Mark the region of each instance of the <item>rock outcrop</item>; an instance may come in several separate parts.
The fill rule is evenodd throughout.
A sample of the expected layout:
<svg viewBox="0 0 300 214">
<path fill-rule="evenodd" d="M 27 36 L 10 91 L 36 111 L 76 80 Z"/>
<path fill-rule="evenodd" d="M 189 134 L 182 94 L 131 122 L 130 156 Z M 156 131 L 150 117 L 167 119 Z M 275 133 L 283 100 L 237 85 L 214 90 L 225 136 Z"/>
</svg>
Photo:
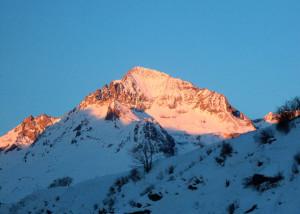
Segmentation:
<svg viewBox="0 0 300 214">
<path fill-rule="evenodd" d="M 45 128 L 59 121 L 60 120 L 55 117 L 48 116 L 44 114 L 37 117 L 30 116 L 26 118 L 22 121 L 22 123 L 2 137 L 0 137 L 0 149 L 3 151 L 9 151 L 20 148 L 20 147 L 29 146 L 36 138 L 39 134 L 45 130 Z"/>
</svg>

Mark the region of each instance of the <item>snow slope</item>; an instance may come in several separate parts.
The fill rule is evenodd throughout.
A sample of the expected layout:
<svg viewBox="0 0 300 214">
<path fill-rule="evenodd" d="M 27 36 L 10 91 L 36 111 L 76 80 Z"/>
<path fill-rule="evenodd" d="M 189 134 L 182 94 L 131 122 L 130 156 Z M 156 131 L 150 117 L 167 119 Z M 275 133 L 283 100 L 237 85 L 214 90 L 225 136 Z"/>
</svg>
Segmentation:
<svg viewBox="0 0 300 214">
<path fill-rule="evenodd" d="M 139 176 L 129 176 L 130 172 L 126 172 L 92 179 L 69 187 L 61 187 L 39 190 L 29 195 L 15 204 L 2 204 L 2 213 L 8 213 L 8 209 L 13 213 L 97 213 L 104 208 L 108 210 L 111 203 L 111 210 L 115 213 L 129 213 L 148 210 L 152 213 L 251 213 L 298 213 L 300 208 L 300 173 L 296 174 L 296 169 L 300 170 L 300 163 L 296 162 L 294 156 L 300 153 L 300 117 L 294 120 L 294 128 L 286 135 L 276 131 L 274 124 L 268 128 L 274 130 L 276 140 L 269 144 L 262 144 L 255 141 L 255 135 L 259 134 L 260 130 L 248 133 L 226 141 L 233 149 L 231 153 L 227 152 L 226 160 L 222 163 L 218 164 L 215 158 L 219 157 L 223 147 L 222 143 L 212 144 L 188 153 L 157 161 L 149 174 L 144 174 L 142 170 L 139 171 L 141 179 L 132 181 Z M 280 172 L 284 178 L 274 183 L 263 182 L 259 183 L 260 191 L 250 185 L 245 186 L 247 179 L 253 180 L 254 175 L 258 174 L 268 177 L 273 177 Z M 156 201 L 150 200 L 149 195 L 157 194 L 163 198 Z M 116 182 L 117 178 L 120 182 L 122 177 L 128 177 L 123 184 Z"/>
<path fill-rule="evenodd" d="M 91 106 L 85 110 L 79 109 L 74 109 L 59 122 L 49 127 L 39 135 L 31 146 L 19 151 L 15 150 L 7 153 L 1 153 L 1 159 L 0 166 L 1 170 L 0 179 L 0 187 L 1 185 L 0 198 L 0 202 L 12 202 L 18 200 L 36 189 L 46 188 L 55 179 L 62 176 L 71 176 L 76 183 L 89 179 L 100 176 L 117 173 L 128 170 L 130 167 L 131 161 L 128 152 L 133 146 L 141 140 L 139 136 L 142 132 L 144 126 L 149 125 L 153 133 L 153 140 L 162 147 L 175 149 L 175 143 L 172 137 L 155 121 L 150 118 L 137 117 L 147 115 L 139 111 L 137 115 L 134 114 L 135 110 L 130 109 L 116 101 L 99 107 Z"/>
</svg>

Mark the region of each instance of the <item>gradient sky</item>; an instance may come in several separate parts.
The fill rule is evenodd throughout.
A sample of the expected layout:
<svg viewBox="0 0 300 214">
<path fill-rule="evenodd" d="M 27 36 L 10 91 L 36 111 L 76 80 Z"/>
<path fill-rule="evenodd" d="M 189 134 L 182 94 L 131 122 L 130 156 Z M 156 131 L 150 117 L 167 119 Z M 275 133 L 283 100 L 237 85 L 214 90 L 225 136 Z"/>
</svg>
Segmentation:
<svg viewBox="0 0 300 214">
<path fill-rule="evenodd" d="M 100 1 L 27 1 L 1 0 L 0 5 L 0 135 L 4 134 L 22 122 L 24 118 L 30 115 L 37 116 L 44 113 L 54 116 L 60 117 L 78 105 L 85 96 L 113 80 L 122 78 L 132 67 L 137 66 L 152 68 L 193 83 L 196 87 L 205 88 L 224 94 L 232 105 L 252 119 L 262 117 L 290 98 L 300 94 L 300 0 L 276 1 L 191 1 L 144 1 L 140 0 Z"/>
</svg>

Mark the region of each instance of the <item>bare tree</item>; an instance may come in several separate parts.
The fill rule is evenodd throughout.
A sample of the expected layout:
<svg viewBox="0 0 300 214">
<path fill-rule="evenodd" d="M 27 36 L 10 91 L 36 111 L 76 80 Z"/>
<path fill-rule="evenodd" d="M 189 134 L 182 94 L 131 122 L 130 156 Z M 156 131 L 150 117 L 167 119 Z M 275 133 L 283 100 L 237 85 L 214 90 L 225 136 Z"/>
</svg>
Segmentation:
<svg viewBox="0 0 300 214">
<path fill-rule="evenodd" d="M 151 135 L 150 126 L 150 122 L 149 124 L 148 133 L 142 141 L 137 143 L 129 152 L 130 155 L 133 163 L 135 164 L 133 165 L 142 165 L 147 173 L 151 170 L 152 166 L 152 164 L 153 156 L 159 152 L 159 147 L 156 143 L 156 142 L 151 141 Z"/>
</svg>

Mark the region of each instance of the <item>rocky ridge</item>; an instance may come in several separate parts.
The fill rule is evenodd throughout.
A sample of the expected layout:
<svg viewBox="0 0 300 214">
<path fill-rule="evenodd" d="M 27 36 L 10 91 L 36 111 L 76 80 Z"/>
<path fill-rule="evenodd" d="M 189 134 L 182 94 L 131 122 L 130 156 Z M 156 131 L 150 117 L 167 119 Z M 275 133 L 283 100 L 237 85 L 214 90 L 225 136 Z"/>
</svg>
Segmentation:
<svg viewBox="0 0 300 214">
<path fill-rule="evenodd" d="M 216 133 L 226 137 L 255 130 L 255 128 L 250 119 L 230 105 L 228 101 L 224 95 L 205 89 L 196 88 L 192 83 L 184 81 L 180 79 L 174 78 L 167 74 L 157 71 L 145 68 L 135 67 L 128 72 L 121 80 L 112 81 L 109 86 L 105 85 L 101 90 L 99 89 L 85 97 L 84 101 L 80 103 L 79 108 L 86 109 L 93 105 L 100 106 L 108 105 L 115 100 L 131 108 L 142 109 L 157 120 L 164 128 L 196 134 Z M 178 120 L 183 121 L 182 125 Z M 191 125 L 186 125 L 189 121 Z M 219 125 L 223 123 L 223 127 Z"/>
<path fill-rule="evenodd" d="M 264 117 L 264 121 L 268 122 L 269 123 L 278 123 L 278 122 L 280 115 L 279 113 L 279 115 L 272 112 L 270 112 Z M 293 117 L 290 119 L 300 116 L 300 110 L 296 110 L 298 111 L 291 111 L 289 112 L 293 112 Z"/>
<path fill-rule="evenodd" d="M 31 145 L 39 134 L 43 132 L 47 127 L 54 124 L 59 121 L 60 121 L 60 119 L 43 114 L 37 117 L 34 117 L 31 115 L 23 120 L 21 124 L 16 127 L 5 135 L 1 137 L 0 138 L 0 150 L 5 150 L 5 151 L 17 149 L 20 147 L 25 147 Z"/>
</svg>

